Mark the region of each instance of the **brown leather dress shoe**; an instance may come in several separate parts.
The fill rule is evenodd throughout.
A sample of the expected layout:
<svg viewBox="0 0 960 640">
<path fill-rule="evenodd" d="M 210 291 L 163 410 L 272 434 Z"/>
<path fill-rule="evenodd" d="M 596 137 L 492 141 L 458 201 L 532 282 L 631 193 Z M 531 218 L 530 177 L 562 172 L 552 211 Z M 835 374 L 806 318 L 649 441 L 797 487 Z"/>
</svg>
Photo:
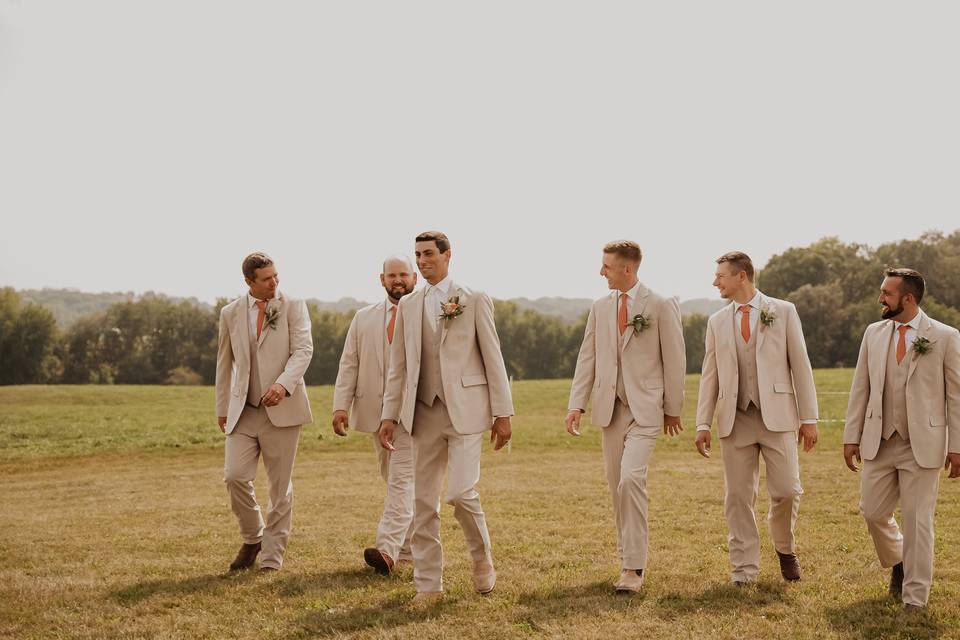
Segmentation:
<svg viewBox="0 0 960 640">
<path fill-rule="evenodd" d="M 238 552 L 237 555 L 229 567 L 230 571 L 235 571 L 251 567 L 254 563 L 261 549 L 261 542 L 253 544 L 244 543 Z"/>
<path fill-rule="evenodd" d="M 903 563 L 901 562 L 892 567 L 888 591 L 895 598 L 902 600 L 902 596 L 904 575 Z"/>
<path fill-rule="evenodd" d="M 784 554 L 777 552 L 780 564 L 781 573 L 784 579 L 788 581 L 797 581 L 801 579 L 801 567 L 795 554 Z"/>
<path fill-rule="evenodd" d="M 380 575 L 388 576 L 392 573 L 394 564 L 393 560 L 388 556 L 376 548 L 371 547 L 365 549 L 363 554 L 366 564 L 373 568 Z"/>
</svg>

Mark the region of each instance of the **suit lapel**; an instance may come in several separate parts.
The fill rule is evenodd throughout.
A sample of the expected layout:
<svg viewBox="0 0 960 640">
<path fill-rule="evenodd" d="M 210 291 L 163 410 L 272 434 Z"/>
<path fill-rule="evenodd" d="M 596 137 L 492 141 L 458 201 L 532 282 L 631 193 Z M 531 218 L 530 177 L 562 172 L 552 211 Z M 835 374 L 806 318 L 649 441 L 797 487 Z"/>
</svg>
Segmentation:
<svg viewBox="0 0 960 640">
<path fill-rule="evenodd" d="M 247 360 L 249 365 L 250 353 L 250 344 L 251 336 L 249 322 L 249 309 L 248 307 L 249 299 L 246 294 L 237 301 L 236 309 L 233 316 L 233 322 L 239 324 L 240 328 L 240 334 L 246 339 L 244 343 L 244 348 L 240 350 L 243 358 Z"/>
<path fill-rule="evenodd" d="M 761 292 L 758 302 L 759 309 L 755 311 L 758 315 L 757 324 L 757 330 L 758 332 L 756 350 L 756 356 L 759 357 L 760 350 L 764 342 L 767 327 L 762 321 L 760 314 L 762 314 L 762 310 L 766 308 L 769 304 L 767 299 Z"/>
<path fill-rule="evenodd" d="M 916 339 L 927 338 L 933 322 L 921 311 L 922 315 L 917 333 Z M 912 348 L 908 348 L 908 355 L 910 358 L 909 368 L 907 378 L 908 383 L 912 376 L 921 358 Z"/>
<path fill-rule="evenodd" d="M 464 304 L 465 297 L 454 282 L 452 280 L 448 289 L 448 299 L 458 295 L 460 295 L 460 304 Z M 440 344 L 442 345 L 447 335 L 448 329 L 448 324 L 453 320 L 438 319 L 438 324 L 440 325 L 441 333 Z M 442 305 L 445 301 L 446 300 L 441 300 Z"/>
<path fill-rule="evenodd" d="M 638 288 L 636 296 L 628 311 L 628 323 L 637 315 L 641 314 L 645 311 L 649 294 L 649 290 L 641 283 Z M 621 350 L 625 349 L 635 332 L 634 328 L 629 323 L 628 325 L 625 339 L 621 341 Z"/>
<path fill-rule="evenodd" d="M 380 371 L 384 373 L 385 363 L 385 351 L 388 347 L 386 332 L 387 321 L 386 316 L 386 301 L 381 301 L 377 306 L 372 316 L 379 331 L 379 339 L 377 343 L 379 347 L 377 350 L 377 357 Z"/>
<path fill-rule="evenodd" d="M 723 310 L 722 315 L 717 318 L 721 328 L 718 332 L 718 341 L 717 350 L 719 351 L 721 346 L 725 347 L 726 352 L 731 355 L 736 366 L 737 357 L 736 352 L 737 346 L 735 342 L 737 339 L 738 333 L 735 326 L 735 303 L 732 303 Z M 734 370 L 738 370 L 735 365 Z"/>
<path fill-rule="evenodd" d="M 412 341 L 417 355 L 417 364 L 419 367 L 422 345 L 422 326 L 424 311 L 425 287 L 414 293 L 407 307 L 410 307 L 410 317 L 404 317 L 405 341 Z"/>
<path fill-rule="evenodd" d="M 886 321 L 885 323 L 871 340 L 869 356 L 869 370 L 875 374 L 871 378 L 876 377 L 877 387 L 882 393 L 884 387 L 886 371 L 887 360 L 895 324 L 893 321 Z"/>
<path fill-rule="evenodd" d="M 275 308 L 278 312 L 282 307 L 283 296 L 278 292 L 276 298 L 267 302 L 265 313 Z M 257 342 L 258 348 L 263 344 L 271 330 L 265 319 L 261 332 Z"/>
</svg>

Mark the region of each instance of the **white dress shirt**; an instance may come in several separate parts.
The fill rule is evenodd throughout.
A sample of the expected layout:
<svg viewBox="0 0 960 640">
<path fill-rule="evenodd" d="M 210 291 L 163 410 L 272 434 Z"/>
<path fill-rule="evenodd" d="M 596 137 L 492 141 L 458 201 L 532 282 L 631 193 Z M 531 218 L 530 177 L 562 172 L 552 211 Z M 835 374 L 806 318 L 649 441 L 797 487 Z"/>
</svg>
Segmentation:
<svg viewBox="0 0 960 640">
<path fill-rule="evenodd" d="M 442 310 L 441 305 L 449 300 L 449 292 L 452 282 L 449 275 L 435 285 L 428 284 L 425 291 L 425 308 L 433 329 L 436 330 Z"/>
<path fill-rule="evenodd" d="M 906 323 L 894 322 L 894 329 L 892 339 L 892 348 L 895 350 L 899 341 L 899 327 L 906 325 L 908 328 L 905 334 L 906 350 L 910 351 L 917 337 L 921 316 L 919 310 L 912 320 Z"/>
<path fill-rule="evenodd" d="M 394 304 L 390 298 L 387 298 L 385 306 L 385 310 L 384 325 L 385 329 L 389 327 L 390 320 L 391 318 L 392 310 L 397 308 L 398 304 Z"/>
<path fill-rule="evenodd" d="M 248 310 L 249 332 L 251 339 L 256 340 L 257 338 L 257 325 L 258 309 L 256 305 L 258 299 L 248 293 Z"/>
</svg>

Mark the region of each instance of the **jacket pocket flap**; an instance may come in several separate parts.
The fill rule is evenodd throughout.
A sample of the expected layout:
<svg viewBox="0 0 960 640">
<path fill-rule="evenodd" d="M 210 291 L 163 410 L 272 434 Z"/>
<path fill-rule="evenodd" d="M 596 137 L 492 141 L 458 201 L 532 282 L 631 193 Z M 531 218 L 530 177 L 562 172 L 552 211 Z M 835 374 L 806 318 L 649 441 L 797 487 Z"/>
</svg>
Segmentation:
<svg viewBox="0 0 960 640">
<path fill-rule="evenodd" d="M 930 427 L 946 427 L 946 416 L 930 416 Z"/>
<path fill-rule="evenodd" d="M 487 384 L 487 380 L 485 374 L 473 374 L 469 375 L 463 375 L 461 379 L 463 387 L 467 387 Z"/>
<path fill-rule="evenodd" d="M 650 389 L 662 389 L 664 385 L 662 378 L 650 378 L 643 381 L 645 388 Z"/>
<path fill-rule="evenodd" d="M 791 383 L 780 382 L 776 382 L 774 385 L 774 391 L 777 393 L 794 393 L 794 391 Z"/>
</svg>

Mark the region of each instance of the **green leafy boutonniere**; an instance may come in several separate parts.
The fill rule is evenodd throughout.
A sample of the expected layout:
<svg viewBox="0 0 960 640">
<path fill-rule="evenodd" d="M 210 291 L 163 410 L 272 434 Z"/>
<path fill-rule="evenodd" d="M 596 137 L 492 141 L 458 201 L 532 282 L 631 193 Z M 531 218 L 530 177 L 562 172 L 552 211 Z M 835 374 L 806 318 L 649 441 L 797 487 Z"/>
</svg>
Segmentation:
<svg viewBox="0 0 960 640">
<path fill-rule="evenodd" d="M 772 306 L 768 306 L 760 310 L 760 320 L 763 325 L 767 327 L 771 326 L 777 318 L 775 310 Z"/>
<path fill-rule="evenodd" d="M 465 305 L 460 304 L 460 295 L 454 295 L 445 303 L 441 303 L 441 313 L 439 317 L 444 320 L 451 320 L 464 312 Z"/>
<path fill-rule="evenodd" d="M 628 324 L 633 327 L 635 336 L 639 334 L 651 326 L 651 322 L 648 318 L 641 314 L 636 314 Z"/>
<path fill-rule="evenodd" d="M 919 356 L 928 353 L 932 348 L 935 343 L 924 337 L 917 337 L 914 342 L 912 348 L 915 353 Z"/>
<path fill-rule="evenodd" d="M 276 327 L 280 314 L 280 310 L 276 307 L 272 307 L 268 305 L 265 310 L 264 321 L 267 326 L 271 329 L 276 330 L 277 326 Z"/>
</svg>

